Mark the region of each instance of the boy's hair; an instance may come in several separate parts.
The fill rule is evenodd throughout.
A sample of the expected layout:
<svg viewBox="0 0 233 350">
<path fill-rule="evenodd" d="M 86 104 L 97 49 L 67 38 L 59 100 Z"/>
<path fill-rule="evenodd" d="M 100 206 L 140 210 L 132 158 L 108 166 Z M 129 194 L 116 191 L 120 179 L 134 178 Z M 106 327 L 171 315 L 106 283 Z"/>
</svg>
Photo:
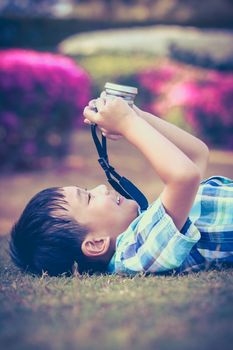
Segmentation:
<svg viewBox="0 0 233 350">
<path fill-rule="evenodd" d="M 56 276 L 63 273 L 71 274 L 75 261 L 78 265 L 78 270 L 80 273 L 87 272 L 91 273 L 104 271 L 106 267 L 103 264 L 90 262 L 86 256 L 82 253 L 81 246 L 88 232 L 88 228 L 80 224 L 75 220 L 70 218 L 67 214 L 60 217 L 56 214 L 56 210 L 68 211 L 63 206 L 66 202 L 61 190 L 59 187 L 53 187 L 42 191 L 38 193 L 29 201 L 17 223 L 13 227 L 11 231 L 11 238 L 9 244 L 11 258 L 16 265 L 23 270 L 38 274 L 45 272 L 52 276 Z"/>
</svg>

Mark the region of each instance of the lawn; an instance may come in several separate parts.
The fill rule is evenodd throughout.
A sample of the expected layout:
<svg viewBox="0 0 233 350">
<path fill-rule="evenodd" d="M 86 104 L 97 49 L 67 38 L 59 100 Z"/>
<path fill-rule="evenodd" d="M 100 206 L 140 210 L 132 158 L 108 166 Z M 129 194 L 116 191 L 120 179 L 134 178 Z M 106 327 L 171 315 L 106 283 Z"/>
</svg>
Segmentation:
<svg viewBox="0 0 233 350">
<path fill-rule="evenodd" d="M 19 350 L 36 349 L 93 349 L 97 350 L 112 349 L 201 349 L 230 349 L 233 340 L 232 329 L 233 302 L 232 298 L 233 286 L 233 270 L 203 272 L 186 276 L 153 277 L 137 276 L 133 278 L 125 278 L 118 276 L 109 276 L 105 275 L 92 277 L 51 278 L 46 276 L 40 278 L 22 274 L 10 265 L 4 251 L 5 244 L 1 244 L 1 257 L 6 263 L 0 267 L 1 284 L 0 289 L 1 314 L 0 325 L 0 336 L 2 349 L 15 349 Z"/>
</svg>

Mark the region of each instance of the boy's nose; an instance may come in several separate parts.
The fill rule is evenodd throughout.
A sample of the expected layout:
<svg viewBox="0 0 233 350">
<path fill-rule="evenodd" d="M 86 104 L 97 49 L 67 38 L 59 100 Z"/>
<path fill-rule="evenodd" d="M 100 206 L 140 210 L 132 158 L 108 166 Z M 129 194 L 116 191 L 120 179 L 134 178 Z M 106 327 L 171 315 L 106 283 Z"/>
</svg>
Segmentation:
<svg viewBox="0 0 233 350">
<path fill-rule="evenodd" d="M 109 194 L 109 191 L 106 185 L 103 184 L 99 186 L 99 191 L 103 194 Z"/>
<path fill-rule="evenodd" d="M 103 184 L 98 186 L 93 190 L 102 194 L 107 194 L 105 195 L 109 194 L 109 191 L 106 185 Z"/>
</svg>

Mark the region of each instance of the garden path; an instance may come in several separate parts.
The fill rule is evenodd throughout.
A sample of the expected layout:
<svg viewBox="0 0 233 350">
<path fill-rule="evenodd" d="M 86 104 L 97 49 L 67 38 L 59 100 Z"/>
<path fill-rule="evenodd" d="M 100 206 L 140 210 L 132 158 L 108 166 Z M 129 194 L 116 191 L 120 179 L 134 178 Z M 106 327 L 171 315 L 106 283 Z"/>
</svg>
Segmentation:
<svg viewBox="0 0 233 350">
<path fill-rule="evenodd" d="M 85 55 L 93 54 L 97 52 L 110 52 L 114 51 L 121 52 L 143 51 L 160 56 L 168 56 L 171 44 L 175 44 L 181 49 L 189 50 L 196 53 L 200 52 L 203 56 L 207 55 L 211 57 L 216 61 L 220 61 L 232 57 L 233 51 L 233 31 L 220 29 L 200 29 L 192 27 L 186 27 L 174 26 L 150 26 L 148 27 L 137 27 L 129 29 L 119 29 L 99 31 L 88 33 L 83 33 L 72 36 L 62 42 L 59 46 L 59 50 L 63 53 L 76 56 L 80 54 Z"/>
</svg>

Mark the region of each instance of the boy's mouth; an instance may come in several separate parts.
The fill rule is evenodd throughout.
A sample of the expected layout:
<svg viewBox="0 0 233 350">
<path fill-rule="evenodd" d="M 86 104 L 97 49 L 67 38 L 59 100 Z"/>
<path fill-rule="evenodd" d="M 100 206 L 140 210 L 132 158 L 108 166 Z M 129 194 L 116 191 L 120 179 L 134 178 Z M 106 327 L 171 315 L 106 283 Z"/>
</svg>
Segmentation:
<svg viewBox="0 0 233 350">
<path fill-rule="evenodd" d="M 117 195 L 117 197 L 116 201 L 117 205 L 121 205 L 122 203 L 125 199 L 122 195 Z"/>
<path fill-rule="evenodd" d="M 120 205 L 121 200 L 121 196 L 119 195 L 117 195 L 116 200 L 117 205 Z"/>
</svg>

